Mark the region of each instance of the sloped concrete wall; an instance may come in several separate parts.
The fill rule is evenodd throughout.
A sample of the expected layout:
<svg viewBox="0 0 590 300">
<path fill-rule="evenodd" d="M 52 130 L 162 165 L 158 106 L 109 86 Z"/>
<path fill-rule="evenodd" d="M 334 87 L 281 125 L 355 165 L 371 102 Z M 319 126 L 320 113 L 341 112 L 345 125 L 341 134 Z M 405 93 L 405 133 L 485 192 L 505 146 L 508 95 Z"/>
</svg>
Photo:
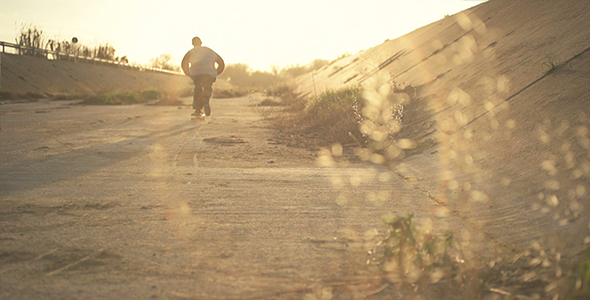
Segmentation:
<svg viewBox="0 0 590 300">
<path fill-rule="evenodd" d="M 133 70 L 115 67 L 65 61 L 58 61 L 29 56 L 22 56 L 3 53 L 0 57 L 1 68 L 0 81 L 0 91 L 21 94 L 32 92 L 49 94 L 53 95 L 60 94 L 76 95 L 81 94 L 92 94 L 104 92 L 155 89 L 178 92 L 191 88 L 192 82 L 187 76 L 153 72 Z"/>
<path fill-rule="evenodd" d="M 299 92 L 313 97 L 324 90 L 359 85 L 374 91 L 393 83 L 418 87 L 419 93 L 410 96 L 427 106 L 435 129 L 430 135 L 436 142 L 436 147 L 391 165 L 401 175 L 461 216 L 489 237 L 508 247 L 524 247 L 536 240 L 549 245 L 560 245 L 573 251 L 589 241 L 590 199 L 590 38 L 590 17 L 590 2 L 572 0 L 550 1 L 532 1 L 490 0 L 466 11 L 420 28 L 404 36 L 342 59 L 320 70 L 296 79 Z M 379 92 L 367 93 L 366 97 L 379 97 Z"/>
</svg>

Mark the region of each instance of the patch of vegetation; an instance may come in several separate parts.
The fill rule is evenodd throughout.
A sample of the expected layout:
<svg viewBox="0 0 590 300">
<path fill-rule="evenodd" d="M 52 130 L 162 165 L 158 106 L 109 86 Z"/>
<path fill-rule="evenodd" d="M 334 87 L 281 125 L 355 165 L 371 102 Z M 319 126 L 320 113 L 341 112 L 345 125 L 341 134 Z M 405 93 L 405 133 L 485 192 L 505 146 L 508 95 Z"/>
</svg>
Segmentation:
<svg viewBox="0 0 590 300">
<path fill-rule="evenodd" d="M 160 91 L 158 91 L 157 96 L 153 96 L 151 97 L 156 97 L 151 99 L 158 100 L 152 103 L 155 105 L 164 106 L 183 106 L 187 105 L 186 103 L 180 100 L 176 93 L 167 93 Z"/>
<path fill-rule="evenodd" d="M 263 106 L 270 107 L 279 106 L 283 105 L 279 102 L 275 100 L 268 98 L 261 101 L 261 102 L 256 105 L 259 106 Z"/>
<path fill-rule="evenodd" d="M 454 240 L 453 232 L 448 231 L 441 237 L 417 227 L 413 222 L 413 215 L 409 213 L 407 217 L 387 215 L 382 221 L 388 226 L 388 231 L 384 238 L 379 240 L 369 252 L 371 256 L 367 264 L 380 270 L 384 280 L 391 285 L 382 294 L 394 295 L 404 299 L 411 299 L 419 295 L 428 299 L 476 299 L 481 287 L 469 275 L 473 272 L 466 268 L 462 252 Z"/>
<path fill-rule="evenodd" d="M 264 110 L 261 115 L 272 121 L 275 126 L 281 130 L 281 136 L 289 138 L 288 144 L 298 144 L 313 148 L 330 147 L 336 142 L 348 149 L 355 145 L 354 154 L 362 160 L 384 163 L 422 152 L 434 146 L 434 140 L 431 136 L 434 130 L 434 121 L 425 99 L 421 99 L 419 88 L 388 84 L 378 92 L 358 86 L 326 91 L 314 98 L 308 99 L 295 94 L 292 89 L 284 86 L 267 92 L 268 95 L 275 95 L 280 97 L 283 108 L 279 111 L 275 109 Z"/>
<path fill-rule="evenodd" d="M 309 114 L 316 115 L 336 109 L 340 107 L 345 107 L 353 109 L 362 105 L 362 88 L 358 87 L 353 87 L 351 88 L 345 88 L 338 90 L 330 90 L 324 91 L 320 96 L 312 98 L 309 102 L 308 100 L 304 111 Z"/>
<path fill-rule="evenodd" d="M 37 92 L 28 92 L 23 95 L 28 99 L 38 100 L 39 99 L 45 98 L 48 96 L 43 93 Z"/>
<path fill-rule="evenodd" d="M 163 91 L 155 89 L 149 89 L 151 90 L 146 90 L 142 91 L 139 93 L 141 98 L 145 100 L 155 100 L 159 99 L 163 97 L 165 93 Z"/>
<path fill-rule="evenodd" d="M 212 97 L 215 98 L 233 98 L 242 97 L 248 94 L 248 92 L 235 89 L 225 89 L 221 90 L 217 89 L 214 89 L 213 92 Z M 192 92 L 191 95 L 192 97 Z"/>
<path fill-rule="evenodd" d="M 162 101 L 161 105 L 168 105 L 164 103 L 172 103 L 170 105 L 179 105 L 178 98 L 173 95 L 169 95 L 162 91 L 151 89 L 153 90 L 137 91 L 111 92 L 88 96 L 79 104 L 94 105 L 125 105 L 138 104 L 158 101 Z"/>
<path fill-rule="evenodd" d="M 283 92 L 281 103 L 285 106 L 281 114 L 276 115 L 271 118 L 274 124 L 281 129 L 281 134 L 292 138 L 291 144 L 299 144 L 312 147 L 330 146 L 334 143 L 349 144 L 354 143 L 355 139 L 361 138 L 358 128 L 358 108 L 362 102 L 362 91 L 359 87 L 355 87 L 334 91 L 327 91 L 318 97 L 308 101 L 292 93 Z"/>
<path fill-rule="evenodd" d="M 37 92 L 17 93 L 12 92 L 8 91 L 2 91 L 4 92 L 0 92 L 0 100 L 37 100 L 41 99 L 46 98 L 51 95 L 45 95 L 47 94 Z"/>
<path fill-rule="evenodd" d="M 377 249 L 371 252 L 380 254 L 371 262 L 381 269 L 392 282 L 413 284 L 423 280 L 433 283 L 439 282 L 441 279 L 453 277 L 463 262 L 461 253 L 455 246 L 453 242 L 453 233 L 449 231 L 445 233 L 444 237 L 439 237 L 433 234 L 427 234 L 417 229 L 413 222 L 413 213 L 406 217 L 388 216 L 383 219 L 384 223 L 389 227 L 389 231 L 385 238 L 378 243 Z"/>
<path fill-rule="evenodd" d="M 57 100 L 55 101 L 66 100 L 72 100 L 83 99 L 87 97 L 86 95 L 79 95 L 63 94 L 59 94 L 57 95 L 53 95 L 51 96 L 51 100 Z"/>
<path fill-rule="evenodd" d="M 412 213 L 405 217 L 388 215 L 383 220 L 388 229 L 386 235 L 376 240 L 375 245 L 369 252 L 368 266 L 378 269 L 382 276 L 382 282 L 388 283 L 389 287 L 379 292 L 380 296 L 398 299 L 568 299 L 576 300 L 590 299 L 590 246 L 586 250 L 583 258 L 570 257 L 566 260 L 556 248 L 542 249 L 539 244 L 534 242 L 530 247 L 518 252 L 497 253 L 494 257 L 483 258 L 471 257 L 471 261 L 464 261 L 463 250 L 455 243 L 453 232 L 447 232 L 441 237 L 428 232 L 414 225 Z"/>
<path fill-rule="evenodd" d="M 86 97 L 80 104 L 99 105 L 112 105 L 133 104 L 140 103 L 138 100 L 138 92 L 123 92 L 121 93 L 108 93 L 96 95 L 91 95 Z"/>
<path fill-rule="evenodd" d="M 577 269 L 578 269 L 574 277 L 575 282 L 574 287 L 572 294 L 572 299 L 590 299 L 590 247 L 587 247 L 586 252 L 585 250 L 585 255 L 582 259 Z"/>
<path fill-rule="evenodd" d="M 5 91 L 0 91 L 0 100 L 11 100 L 18 99 L 18 97 L 16 93 Z"/>
<path fill-rule="evenodd" d="M 279 85 L 275 86 L 272 86 L 266 89 L 266 96 L 275 97 L 286 97 L 290 96 L 293 92 L 293 88 L 287 85 Z"/>
<path fill-rule="evenodd" d="M 165 106 L 183 106 L 187 105 L 186 103 L 177 98 L 163 98 L 154 103 L 154 105 Z"/>
</svg>

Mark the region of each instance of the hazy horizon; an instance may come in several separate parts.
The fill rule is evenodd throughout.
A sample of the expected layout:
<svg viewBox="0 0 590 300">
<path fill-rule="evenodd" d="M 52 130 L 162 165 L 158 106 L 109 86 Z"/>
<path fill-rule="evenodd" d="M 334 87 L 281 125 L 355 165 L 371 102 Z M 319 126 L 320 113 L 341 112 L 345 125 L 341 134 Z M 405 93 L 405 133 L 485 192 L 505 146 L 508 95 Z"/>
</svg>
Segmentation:
<svg viewBox="0 0 590 300">
<path fill-rule="evenodd" d="M 127 56 L 131 62 L 143 65 L 162 54 L 171 54 L 178 65 L 184 53 L 190 49 L 192 36 L 201 36 L 204 45 L 214 49 L 229 63 L 246 63 L 253 69 L 268 70 L 273 65 L 284 67 L 291 65 L 309 63 L 316 59 L 334 59 L 345 53 L 353 54 L 377 45 L 388 39 L 393 39 L 438 20 L 483 2 L 455 0 L 391 1 L 376 0 L 358 1 L 253 1 L 223 0 L 214 2 L 173 0 L 167 1 L 109 0 L 98 2 L 63 0 L 54 1 L 50 4 L 41 0 L 22 0 L 0 3 L 0 41 L 14 42 L 23 25 L 32 25 L 44 31 L 44 37 L 60 40 L 70 40 L 75 35 L 83 45 L 92 46 L 108 43 L 116 49 L 116 56 Z"/>
</svg>

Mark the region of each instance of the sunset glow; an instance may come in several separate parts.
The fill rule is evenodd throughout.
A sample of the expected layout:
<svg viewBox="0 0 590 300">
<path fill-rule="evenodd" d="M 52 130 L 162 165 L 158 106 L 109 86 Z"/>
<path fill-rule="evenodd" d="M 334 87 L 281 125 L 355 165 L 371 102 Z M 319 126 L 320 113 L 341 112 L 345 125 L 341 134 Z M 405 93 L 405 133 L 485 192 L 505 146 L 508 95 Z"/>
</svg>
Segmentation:
<svg viewBox="0 0 590 300">
<path fill-rule="evenodd" d="M 92 45 L 108 43 L 116 49 L 116 56 L 126 55 L 132 62 L 143 64 L 163 53 L 171 53 L 178 61 L 191 46 L 190 41 L 193 36 L 200 36 L 205 46 L 213 48 L 229 63 L 245 63 L 256 69 L 268 69 L 272 64 L 284 67 L 293 64 L 305 64 L 317 58 L 333 59 L 344 53 L 354 53 L 377 45 L 388 39 L 392 39 L 442 18 L 480 3 L 480 1 L 441 0 L 405 1 L 398 0 L 334 1 L 330 0 L 276 1 L 261 0 L 245 1 L 232 0 L 210 1 L 194 1 L 172 0 L 168 1 L 130 0 L 83 1 L 61 0 L 50 2 L 39 0 L 23 0 L 0 2 L 0 40 L 13 43 L 22 25 L 32 24 L 43 30 L 46 37 L 61 40 L 68 40 L 75 36 L 85 45 Z"/>
</svg>

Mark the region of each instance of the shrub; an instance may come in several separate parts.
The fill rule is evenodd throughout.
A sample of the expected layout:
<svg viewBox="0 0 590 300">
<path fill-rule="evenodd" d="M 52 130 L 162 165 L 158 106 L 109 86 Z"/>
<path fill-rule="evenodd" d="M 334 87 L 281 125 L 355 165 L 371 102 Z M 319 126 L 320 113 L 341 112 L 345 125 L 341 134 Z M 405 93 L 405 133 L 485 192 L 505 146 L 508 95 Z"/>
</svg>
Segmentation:
<svg viewBox="0 0 590 300">
<path fill-rule="evenodd" d="M 324 92 L 318 97 L 313 98 L 312 100 L 308 102 L 305 108 L 305 112 L 312 114 L 318 114 L 322 111 L 328 111 L 344 107 L 352 110 L 357 109 L 362 105 L 362 89 L 359 87 L 354 87 L 352 88 L 346 88 L 339 90 L 329 90 Z"/>
<path fill-rule="evenodd" d="M 37 92 L 26 92 L 28 93 L 24 94 L 25 98 L 35 100 L 45 98 L 46 96 L 45 94 Z"/>
<path fill-rule="evenodd" d="M 261 115 L 273 121 L 276 127 L 281 128 L 281 134 L 291 136 L 295 139 L 304 137 L 308 140 L 299 142 L 306 145 L 314 144 L 318 147 L 329 147 L 335 143 L 358 146 L 354 153 L 363 160 L 371 160 L 376 163 L 386 163 L 392 160 L 398 160 L 408 155 L 417 154 L 435 145 L 431 137 L 433 120 L 425 99 L 419 98 L 419 88 L 408 86 L 401 87 L 395 84 L 384 84 L 371 89 L 358 86 L 326 91 L 309 100 L 293 92 L 291 88 L 281 86 L 267 90 L 267 95 L 279 95 L 283 107 L 280 114 L 276 109 L 266 110 Z"/>
<path fill-rule="evenodd" d="M 154 89 L 152 89 L 150 90 L 142 91 L 140 94 L 143 99 L 148 100 L 154 100 L 158 99 L 162 97 L 164 93 L 163 91 Z"/>
<path fill-rule="evenodd" d="M 406 217 L 386 216 L 383 221 L 389 227 L 389 231 L 384 239 L 378 243 L 378 249 L 374 250 L 375 254 L 380 253 L 373 261 L 382 271 L 386 273 L 390 281 L 413 284 L 420 280 L 426 280 L 432 282 L 437 282 L 444 277 L 452 277 L 462 262 L 460 252 L 453 246 L 453 233 L 449 231 L 441 237 L 418 230 L 413 223 L 413 215 L 411 214 Z"/>
<path fill-rule="evenodd" d="M 259 106 L 279 106 L 283 105 L 281 103 L 276 101 L 272 99 L 267 99 L 269 98 L 262 100 L 261 102 L 256 105 Z"/>
<path fill-rule="evenodd" d="M 0 100 L 13 100 L 18 98 L 16 94 L 12 92 L 4 91 L 0 91 Z"/>
<path fill-rule="evenodd" d="M 266 96 L 271 96 L 282 97 L 288 95 L 288 94 L 293 92 L 293 88 L 289 86 L 285 85 L 280 85 L 278 86 L 274 86 L 267 88 L 266 92 Z"/>
<path fill-rule="evenodd" d="M 235 90 L 233 89 L 221 89 L 223 90 L 214 89 L 212 97 L 215 98 L 233 98 L 242 97 L 248 94 L 246 91 Z M 190 95 L 191 97 L 192 95 L 192 91 Z"/>
</svg>

